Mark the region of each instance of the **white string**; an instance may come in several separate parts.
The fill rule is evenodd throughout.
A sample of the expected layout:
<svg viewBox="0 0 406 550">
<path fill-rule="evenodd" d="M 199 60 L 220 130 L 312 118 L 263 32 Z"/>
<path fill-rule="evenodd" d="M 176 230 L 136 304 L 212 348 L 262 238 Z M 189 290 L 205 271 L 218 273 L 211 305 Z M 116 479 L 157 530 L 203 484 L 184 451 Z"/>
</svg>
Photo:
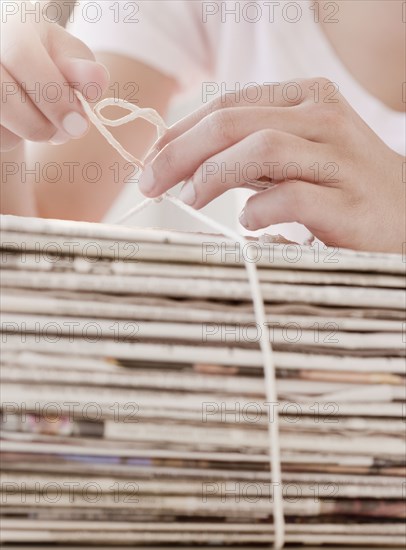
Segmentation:
<svg viewBox="0 0 406 550">
<path fill-rule="evenodd" d="M 89 118 L 99 131 L 116 151 L 126 160 L 135 165 L 142 170 L 144 167 L 143 163 L 127 151 L 109 131 L 105 126 L 117 127 L 139 118 L 143 118 L 156 126 L 159 138 L 167 131 L 167 127 L 161 116 L 153 109 L 143 109 L 124 100 L 111 98 L 102 100 L 92 109 L 81 93 L 76 90 L 75 92 L 85 111 Z M 114 120 L 107 119 L 102 115 L 101 111 L 108 106 L 118 106 L 130 111 L 130 113 L 118 119 Z"/>
<path fill-rule="evenodd" d="M 124 100 L 106 99 L 98 103 L 93 110 L 80 93 L 75 91 L 91 121 L 106 139 L 124 159 L 143 169 L 143 163 L 130 154 L 112 135 L 105 126 L 111 126 L 116 127 L 139 118 L 143 118 L 157 126 L 159 136 L 163 135 L 167 129 L 165 123 L 158 113 L 152 109 L 142 109 Z M 252 296 L 256 322 L 260 329 L 260 343 L 263 359 L 266 398 L 269 403 L 277 404 L 276 376 L 273 352 L 266 323 L 264 304 L 257 271 L 255 263 L 248 258 L 244 258 Z M 268 430 L 269 444 L 270 468 L 272 483 L 274 510 L 273 514 L 275 535 L 274 542 L 274 548 L 278 550 L 284 548 L 285 534 L 285 523 L 284 519 L 279 428 L 279 420 L 278 407 L 274 406 L 274 417 L 269 419 L 269 426 Z M 153 203 L 166 199 L 196 219 L 205 223 L 234 241 L 239 243 L 243 251 L 247 242 L 245 238 L 229 228 L 187 205 L 169 193 L 166 193 L 157 199 L 146 199 L 130 210 L 115 223 L 121 224 Z M 106 107 L 117 105 L 131 112 L 127 115 L 115 120 L 106 119 L 100 112 Z"/>
</svg>

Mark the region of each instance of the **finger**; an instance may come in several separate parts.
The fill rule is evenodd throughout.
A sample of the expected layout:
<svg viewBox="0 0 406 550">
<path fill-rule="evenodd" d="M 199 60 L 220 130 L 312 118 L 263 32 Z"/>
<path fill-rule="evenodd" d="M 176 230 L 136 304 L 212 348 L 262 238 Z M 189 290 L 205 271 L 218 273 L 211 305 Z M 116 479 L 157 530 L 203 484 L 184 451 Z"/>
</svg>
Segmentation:
<svg viewBox="0 0 406 550">
<path fill-rule="evenodd" d="M 58 66 L 66 78 L 67 82 L 72 83 L 73 87 L 81 92 L 88 101 L 95 102 L 100 101 L 109 83 L 110 78 L 108 71 L 104 65 L 84 59 L 74 58 L 64 58 L 58 61 Z"/>
<path fill-rule="evenodd" d="M 288 133 L 271 130 L 263 130 L 252 134 L 241 141 L 203 163 L 190 179 L 185 183 L 179 198 L 188 204 L 196 208 L 201 208 L 217 197 L 230 189 L 253 183 L 265 177 L 274 182 L 279 182 L 287 180 L 304 180 L 314 182 L 317 173 L 313 168 L 316 161 L 322 165 L 326 164 L 325 151 L 320 145 Z"/>
<path fill-rule="evenodd" d="M 53 30 L 49 48 L 49 52 L 51 57 L 68 82 L 81 92 L 90 101 L 97 101 L 101 99 L 103 94 L 107 88 L 110 78 L 107 68 L 102 64 L 97 62 L 93 52 L 80 40 L 74 37 L 57 25 Z"/>
<path fill-rule="evenodd" d="M 13 149 L 22 141 L 20 137 L 14 134 L 6 128 L 0 125 L 0 151 L 3 152 L 11 151 Z"/>
<path fill-rule="evenodd" d="M 2 108 L 0 111 L 0 124 L 10 132 L 21 138 L 33 141 L 49 141 L 54 137 L 58 130 L 43 114 L 25 93 L 3 66 L 0 66 L 0 77 L 2 88 Z"/>
<path fill-rule="evenodd" d="M 172 126 L 165 135 L 156 142 L 145 160 L 147 164 L 170 142 L 186 132 L 204 118 L 219 110 L 237 107 L 294 107 L 306 104 L 317 106 L 336 103 L 343 100 L 338 91 L 338 86 L 327 78 L 319 77 L 308 79 L 300 79 L 293 81 L 266 83 L 261 86 L 255 85 L 240 87 L 236 85 L 236 91 L 226 93 L 205 104 L 197 110 Z"/>
<path fill-rule="evenodd" d="M 309 94 L 308 86 L 303 79 L 293 82 L 289 82 L 247 86 L 234 93 L 227 93 L 218 97 L 207 103 L 171 127 L 168 131 L 155 145 L 149 156 L 152 158 L 170 142 L 186 132 L 206 117 L 220 110 L 238 107 L 267 107 L 282 108 L 291 107 L 301 104 Z M 293 95 L 289 93 L 289 88 L 295 88 L 296 92 Z"/>
<path fill-rule="evenodd" d="M 2 56 L 2 63 L 16 82 L 20 84 L 33 103 L 54 126 L 71 138 L 78 138 L 85 134 L 89 124 L 82 112 L 82 107 L 64 77 L 51 58 L 39 38 L 30 25 L 25 25 L 23 35 L 8 37 L 8 45 Z"/>
<path fill-rule="evenodd" d="M 341 190 L 323 187 L 304 181 L 291 181 L 281 183 L 270 189 L 256 194 L 249 198 L 240 216 L 240 223 L 247 229 L 253 231 L 273 225 L 281 223 L 297 222 L 304 225 L 316 235 L 321 235 L 329 233 L 340 223 L 338 203 L 341 199 Z"/>
<path fill-rule="evenodd" d="M 313 124 L 307 110 L 279 108 L 251 107 L 244 108 L 239 107 L 215 111 L 206 117 L 189 130 L 168 144 L 154 159 L 151 164 L 151 169 L 140 179 L 140 190 L 148 196 L 157 196 L 187 178 L 191 176 L 204 161 L 257 131 L 269 128 L 289 133 L 311 140 L 315 138 L 317 131 L 317 125 Z"/>
</svg>

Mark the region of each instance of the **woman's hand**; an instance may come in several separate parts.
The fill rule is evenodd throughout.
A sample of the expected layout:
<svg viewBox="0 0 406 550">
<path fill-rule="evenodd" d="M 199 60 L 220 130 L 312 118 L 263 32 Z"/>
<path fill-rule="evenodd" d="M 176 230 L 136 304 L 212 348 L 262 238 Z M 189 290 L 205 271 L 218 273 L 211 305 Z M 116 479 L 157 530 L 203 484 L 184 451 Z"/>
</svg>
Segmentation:
<svg viewBox="0 0 406 550">
<path fill-rule="evenodd" d="M 248 201 L 240 217 L 241 223 L 251 231 L 284 222 L 300 222 L 325 243 L 333 246 L 400 253 L 406 239 L 405 192 L 405 159 L 385 145 L 357 114 L 327 79 L 318 79 L 245 89 L 244 97 L 223 96 L 204 106 L 172 127 L 146 159 L 147 165 L 140 181 L 140 189 L 147 196 L 156 197 L 181 181 L 187 180 L 179 198 L 199 209 L 230 188 L 251 186 L 260 179 L 269 183 L 269 188 L 253 195 Z"/>
<path fill-rule="evenodd" d="M 36 11 L 32 4 L 23 1 L 19 2 L 4 2 L 2 13 L 1 68 L 1 80 L 2 98 L 0 128 L 1 151 L 13 149 L 23 139 L 34 141 L 49 141 L 55 144 L 62 144 L 73 138 L 79 138 L 88 130 L 88 122 L 76 97 L 72 92 L 72 86 L 80 90 L 89 83 L 93 83 L 94 87 L 88 87 L 89 93 L 94 93 L 95 89 L 101 92 L 106 88 L 109 79 L 106 68 L 96 62 L 92 52 L 79 40 L 73 37 L 57 24 L 45 20 L 41 13 L 41 5 L 37 4 Z"/>
</svg>

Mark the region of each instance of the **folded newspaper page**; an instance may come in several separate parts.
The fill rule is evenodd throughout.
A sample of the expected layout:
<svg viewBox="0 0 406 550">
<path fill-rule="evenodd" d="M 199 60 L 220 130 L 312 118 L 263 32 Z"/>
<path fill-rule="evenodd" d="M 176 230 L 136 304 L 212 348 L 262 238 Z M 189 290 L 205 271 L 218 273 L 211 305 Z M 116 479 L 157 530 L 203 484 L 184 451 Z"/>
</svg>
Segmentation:
<svg viewBox="0 0 406 550">
<path fill-rule="evenodd" d="M 307 246 L 250 239 L 245 247 L 222 236 L 1 216 L 1 337 L 1 416 L 1 540 L 4 547 L 58 545 L 71 548 L 120 547 L 151 547 L 264 548 L 274 543 L 274 488 L 269 471 L 269 425 L 279 413 L 283 498 L 286 527 L 286 547 L 404 548 L 406 543 L 406 513 L 405 258 L 395 255 L 366 253 L 327 248 L 317 243 Z M 278 401 L 266 401 L 260 339 L 264 333 L 273 346 L 276 369 Z M 264 327 L 257 324 L 244 262 L 256 262 L 266 314 Z"/>
</svg>

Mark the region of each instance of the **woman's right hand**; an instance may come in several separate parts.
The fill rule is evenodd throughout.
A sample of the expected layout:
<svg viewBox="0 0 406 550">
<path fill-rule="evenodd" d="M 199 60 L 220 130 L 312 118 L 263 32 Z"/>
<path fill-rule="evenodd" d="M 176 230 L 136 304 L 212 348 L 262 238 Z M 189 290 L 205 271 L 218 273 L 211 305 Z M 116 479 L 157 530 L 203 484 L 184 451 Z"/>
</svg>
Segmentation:
<svg viewBox="0 0 406 550">
<path fill-rule="evenodd" d="M 2 4 L 1 74 L 0 78 L 2 91 L 0 121 L 0 136 L 1 152 L 13 149 L 22 140 L 63 144 L 73 138 L 81 138 L 88 130 L 88 121 L 76 96 L 73 92 L 73 88 L 83 90 L 86 85 L 90 95 L 103 92 L 107 87 L 109 80 L 108 72 L 104 66 L 96 62 L 93 54 L 85 44 L 71 35 L 56 23 L 49 22 L 40 15 L 41 9 L 24 0 L 20 2 L 9 2 L 5 0 Z"/>
</svg>

